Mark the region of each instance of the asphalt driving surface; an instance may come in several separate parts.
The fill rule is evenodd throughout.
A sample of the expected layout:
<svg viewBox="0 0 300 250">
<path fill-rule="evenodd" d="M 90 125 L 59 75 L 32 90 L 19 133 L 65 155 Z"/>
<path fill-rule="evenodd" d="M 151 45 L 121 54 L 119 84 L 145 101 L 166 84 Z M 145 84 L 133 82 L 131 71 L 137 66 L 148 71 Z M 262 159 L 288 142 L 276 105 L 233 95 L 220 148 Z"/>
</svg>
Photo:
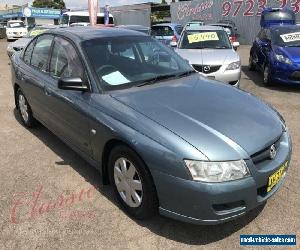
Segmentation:
<svg viewBox="0 0 300 250">
<path fill-rule="evenodd" d="M 0 224 L 0 249 L 181 249 L 185 248 L 208 249 L 258 249 L 258 247 L 240 247 L 239 242 L 240 234 L 298 234 L 298 245 L 288 249 L 300 249 L 300 149 L 300 86 L 296 87 L 276 86 L 268 89 L 262 85 L 262 76 L 247 70 L 249 46 L 241 46 L 238 51 L 242 57 L 243 71 L 241 82 L 241 88 L 254 94 L 275 106 L 285 119 L 292 136 L 293 146 L 293 154 L 290 168 L 283 186 L 265 205 L 232 222 L 215 226 L 197 226 L 179 222 L 159 216 L 144 222 L 136 221 L 128 217 L 119 207 L 115 200 L 110 187 L 103 185 L 98 172 L 75 153 L 44 127 L 40 126 L 36 129 L 28 130 L 21 125 L 19 116 L 15 110 L 9 61 L 6 51 L 7 44 L 6 40 L 0 40 Z"/>
</svg>

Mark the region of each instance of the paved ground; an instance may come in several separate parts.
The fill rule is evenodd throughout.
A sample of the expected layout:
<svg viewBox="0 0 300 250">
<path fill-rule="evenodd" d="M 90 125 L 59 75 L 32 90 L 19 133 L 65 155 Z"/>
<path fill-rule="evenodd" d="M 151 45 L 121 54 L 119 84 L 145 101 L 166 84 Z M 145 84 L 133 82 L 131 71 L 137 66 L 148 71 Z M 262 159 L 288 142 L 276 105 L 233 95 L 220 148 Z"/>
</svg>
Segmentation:
<svg viewBox="0 0 300 250">
<path fill-rule="evenodd" d="M 4 40 L 0 41 L 0 183 L 0 249 L 163 249 L 179 249 L 186 248 L 209 249 L 239 249 L 239 234 L 297 234 L 300 242 L 300 167 L 300 134 L 299 130 L 300 114 L 300 86 L 296 88 L 279 87 L 266 88 L 261 85 L 261 78 L 254 73 L 249 73 L 244 65 L 243 70 L 241 88 L 251 92 L 274 105 L 284 116 L 291 132 L 294 146 L 294 152 L 289 173 L 283 187 L 265 206 L 250 213 L 244 217 L 232 222 L 216 226 L 198 226 L 181 223 L 158 216 L 150 221 L 144 222 L 137 222 L 131 219 L 120 210 L 113 197 L 110 188 L 102 185 L 101 180 L 97 172 L 45 128 L 41 128 L 29 131 L 22 126 L 14 110 L 13 94 L 10 82 L 9 60 L 5 51 L 7 44 Z M 239 51 L 243 59 L 243 65 L 247 64 L 249 47 L 241 47 Z"/>
</svg>

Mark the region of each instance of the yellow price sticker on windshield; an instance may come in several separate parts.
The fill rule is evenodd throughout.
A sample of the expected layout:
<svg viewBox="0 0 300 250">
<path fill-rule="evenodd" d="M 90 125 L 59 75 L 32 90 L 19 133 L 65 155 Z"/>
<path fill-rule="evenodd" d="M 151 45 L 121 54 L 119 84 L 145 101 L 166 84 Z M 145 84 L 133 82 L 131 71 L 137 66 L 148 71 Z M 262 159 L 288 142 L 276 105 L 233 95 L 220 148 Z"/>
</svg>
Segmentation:
<svg viewBox="0 0 300 250">
<path fill-rule="evenodd" d="M 46 31 L 44 30 L 32 30 L 34 31 L 30 32 L 30 36 L 32 36 L 33 37 L 38 35 Z"/>
<path fill-rule="evenodd" d="M 215 32 L 201 32 L 203 33 L 198 33 L 189 35 L 187 36 L 188 38 L 189 43 L 193 43 L 207 41 L 218 41 L 219 39 L 218 34 Z"/>
</svg>

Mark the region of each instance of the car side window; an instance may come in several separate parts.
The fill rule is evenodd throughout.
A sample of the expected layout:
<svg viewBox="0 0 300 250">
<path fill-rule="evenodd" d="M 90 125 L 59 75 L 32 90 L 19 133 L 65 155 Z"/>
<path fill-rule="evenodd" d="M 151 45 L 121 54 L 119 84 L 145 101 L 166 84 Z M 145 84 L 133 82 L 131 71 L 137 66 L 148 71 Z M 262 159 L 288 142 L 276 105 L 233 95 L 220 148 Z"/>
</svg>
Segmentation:
<svg viewBox="0 0 300 250">
<path fill-rule="evenodd" d="M 73 78 L 76 77 L 80 77 L 82 80 L 84 77 L 84 68 L 76 51 L 72 44 L 66 40 L 62 38 L 58 37 L 56 37 L 54 41 L 54 44 L 51 58 L 50 63 L 50 73 L 52 76 L 64 78 L 62 77 L 69 77 Z"/>
<path fill-rule="evenodd" d="M 35 42 L 36 41 L 32 41 L 27 47 L 24 53 L 23 58 L 24 62 L 29 65 L 31 61 L 32 54 Z"/>
<path fill-rule="evenodd" d="M 33 50 L 31 61 L 31 65 L 36 67 L 43 71 L 47 71 L 47 64 L 53 37 L 52 35 L 45 35 L 38 37 L 34 47 Z"/>
</svg>

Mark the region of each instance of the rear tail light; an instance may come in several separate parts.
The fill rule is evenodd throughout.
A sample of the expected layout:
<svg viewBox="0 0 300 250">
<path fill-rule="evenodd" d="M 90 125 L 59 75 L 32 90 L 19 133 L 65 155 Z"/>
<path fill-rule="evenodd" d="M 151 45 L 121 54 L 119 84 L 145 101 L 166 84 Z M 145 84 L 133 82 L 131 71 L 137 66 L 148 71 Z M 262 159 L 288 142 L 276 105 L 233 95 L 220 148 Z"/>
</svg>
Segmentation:
<svg viewBox="0 0 300 250">
<path fill-rule="evenodd" d="M 230 36 L 229 38 L 231 43 L 236 42 L 237 42 L 237 37 L 235 36 Z"/>
<path fill-rule="evenodd" d="M 172 42 L 177 42 L 177 37 L 174 35 L 172 38 Z"/>
</svg>

